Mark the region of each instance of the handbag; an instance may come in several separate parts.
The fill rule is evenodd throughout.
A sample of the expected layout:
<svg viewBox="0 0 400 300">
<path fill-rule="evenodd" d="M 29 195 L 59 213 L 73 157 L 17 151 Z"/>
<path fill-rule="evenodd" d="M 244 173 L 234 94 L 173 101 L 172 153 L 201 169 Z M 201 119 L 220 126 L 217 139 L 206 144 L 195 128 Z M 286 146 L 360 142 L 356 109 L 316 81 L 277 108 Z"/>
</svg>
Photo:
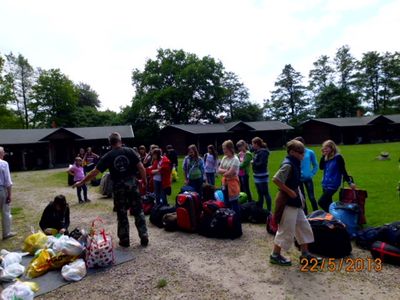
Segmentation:
<svg viewBox="0 0 400 300">
<path fill-rule="evenodd" d="M 87 249 L 86 258 L 86 264 L 88 268 L 105 267 L 112 265 L 115 262 L 114 249 L 111 235 L 106 233 L 104 227 L 100 227 L 96 224 L 100 223 L 103 224 L 103 222 L 100 218 L 96 218 L 92 223 L 91 231 L 88 237 Z"/>
</svg>

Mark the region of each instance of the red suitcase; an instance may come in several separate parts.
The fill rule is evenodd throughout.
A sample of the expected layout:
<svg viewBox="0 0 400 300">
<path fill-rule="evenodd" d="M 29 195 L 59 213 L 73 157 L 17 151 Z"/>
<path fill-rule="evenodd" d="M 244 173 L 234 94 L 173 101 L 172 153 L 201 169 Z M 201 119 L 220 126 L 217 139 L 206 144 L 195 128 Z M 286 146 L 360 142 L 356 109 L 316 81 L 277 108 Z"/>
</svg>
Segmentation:
<svg viewBox="0 0 400 300">
<path fill-rule="evenodd" d="M 176 204 L 177 222 L 179 229 L 190 232 L 196 232 L 197 228 L 200 217 L 201 211 L 201 202 L 198 193 L 194 192 L 184 192 L 186 193 L 179 194 L 176 199 Z"/>
</svg>

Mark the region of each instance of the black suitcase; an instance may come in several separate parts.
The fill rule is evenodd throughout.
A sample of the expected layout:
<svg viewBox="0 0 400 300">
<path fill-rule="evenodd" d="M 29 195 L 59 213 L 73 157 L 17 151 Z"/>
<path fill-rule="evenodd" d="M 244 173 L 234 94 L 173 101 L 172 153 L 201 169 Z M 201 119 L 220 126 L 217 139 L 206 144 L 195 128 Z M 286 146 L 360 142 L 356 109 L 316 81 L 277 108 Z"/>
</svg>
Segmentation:
<svg viewBox="0 0 400 300">
<path fill-rule="evenodd" d="M 241 221 L 244 222 L 248 222 L 256 224 L 265 224 L 269 213 L 268 211 L 258 206 L 256 202 L 248 202 L 241 205 L 240 204 L 240 209 Z"/>
<path fill-rule="evenodd" d="M 232 239 L 239 238 L 242 234 L 242 229 L 241 222 L 239 218 L 236 213 L 232 210 L 227 208 L 219 208 L 215 213 L 213 217 L 207 215 L 202 217 L 200 223 L 199 230 L 199 234 L 208 237 L 224 239 Z"/>
</svg>

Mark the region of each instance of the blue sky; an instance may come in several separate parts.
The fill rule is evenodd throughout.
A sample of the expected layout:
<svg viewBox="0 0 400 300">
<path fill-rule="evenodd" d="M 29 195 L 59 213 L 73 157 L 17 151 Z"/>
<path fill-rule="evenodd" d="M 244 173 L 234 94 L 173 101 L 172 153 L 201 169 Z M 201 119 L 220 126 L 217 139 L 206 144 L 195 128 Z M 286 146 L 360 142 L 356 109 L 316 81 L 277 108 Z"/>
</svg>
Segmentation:
<svg viewBox="0 0 400 300">
<path fill-rule="evenodd" d="M 42 0 L 2 0 L 0 15 L 0 54 L 11 52 L 24 54 L 33 66 L 46 69 L 59 68 L 75 82 L 83 81 L 91 85 L 99 94 L 103 107 L 115 110 L 130 103 L 134 92 L 131 83 L 131 72 L 133 68 L 142 68 L 146 59 L 154 57 L 158 48 L 183 49 L 201 56 L 209 55 L 222 61 L 227 70 L 237 73 L 249 89 L 251 100 L 260 103 L 269 96 L 275 81 L 285 64 L 290 63 L 307 77 L 308 72 L 319 55 L 326 54 L 332 56 L 341 45 L 348 44 L 357 58 L 365 51 L 400 51 L 400 41 L 397 37 L 400 26 L 400 0 L 282 0 L 278 1 L 210 0 L 195 1 L 187 0 L 148 0 L 144 1 L 128 0 L 110 1 L 74 0 L 66 1 Z"/>
</svg>

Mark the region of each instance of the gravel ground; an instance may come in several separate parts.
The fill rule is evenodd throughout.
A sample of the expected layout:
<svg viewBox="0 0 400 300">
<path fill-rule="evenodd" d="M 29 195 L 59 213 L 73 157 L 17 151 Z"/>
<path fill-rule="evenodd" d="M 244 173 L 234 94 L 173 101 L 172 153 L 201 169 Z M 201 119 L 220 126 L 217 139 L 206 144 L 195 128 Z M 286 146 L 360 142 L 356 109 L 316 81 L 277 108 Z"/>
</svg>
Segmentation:
<svg viewBox="0 0 400 300">
<path fill-rule="evenodd" d="M 272 247 L 273 238 L 265 232 L 265 226 L 244 224 L 242 238 L 233 241 L 208 239 L 197 235 L 178 232 L 170 233 L 149 224 L 150 244 L 146 249 L 141 247 L 131 218 L 131 248 L 127 251 L 134 251 L 135 260 L 114 267 L 104 272 L 87 277 L 80 282 L 68 285 L 40 297 L 39 299 L 194 299 L 356 299 L 400 299 L 399 274 L 400 268 L 384 264 L 381 272 L 372 271 L 350 272 L 301 272 L 298 262 L 298 251 L 294 248 L 288 253 L 294 262 L 293 267 L 282 267 L 270 265 L 268 260 Z M 26 219 L 30 221 L 35 220 L 48 202 L 56 193 L 66 193 L 71 206 L 71 226 L 88 226 L 95 217 L 100 216 L 104 220 L 106 227 L 116 240 L 116 215 L 112 211 L 112 200 L 102 198 L 93 187 L 90 191 L 91 204 L 78 205 L 74 191 L 69 188 L 35 188 L 45 171 L 19 173 L 15 179 L 14 206 L 24 207 Z M 369 252 L 354 247 L 353 257 L 367 259 Z M 19 224 L 19 232 L 23 232 L 30 226 Z M 21 243 L 21 237 L 12 243 Z M 162 281 L 167 285 L 160 287 Z"/>
</svg>

